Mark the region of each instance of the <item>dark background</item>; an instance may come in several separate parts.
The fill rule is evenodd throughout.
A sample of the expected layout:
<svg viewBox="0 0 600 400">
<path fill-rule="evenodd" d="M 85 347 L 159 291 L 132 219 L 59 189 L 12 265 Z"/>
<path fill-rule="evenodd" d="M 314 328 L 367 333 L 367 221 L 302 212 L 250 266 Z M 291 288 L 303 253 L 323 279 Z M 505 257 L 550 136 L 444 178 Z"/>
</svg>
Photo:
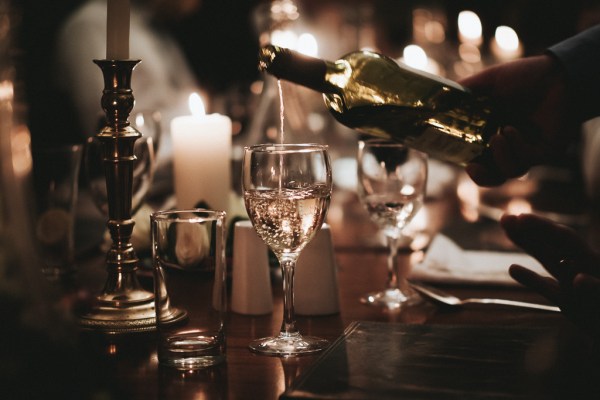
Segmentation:
<svg viewBox="0 0 600 400">
<path fill-rule="evenodd" d="M 325 11 L 341 18 L 330 21 L 331 25 L 340 21 L 347 25 L 368 23 L 375 27 L 377 47 L 383 52 L 396 53 L 411 40 L 412 32 L 411 24 L 412 10 L 417 7 L 443 10 L 447 20 L 447 40 L 456 40 L 456 19 L 459 11 L 468 9 L 476 12 L 482 20 L 484 38 L 492 37 L 496 25 L 509 25 L 517 31 L 524 45 L 525 55 L 535 54 L 552 44 L 564 39 L 600 21 L 600 7 L 592 0 L 561 1 L 557 0 L 452 0 L 440 1 L 356 0 L 296 0 L 303 19 L 315 20 Z M 199 12 L 168 28 L 180 42 L 202 88 L 212 93 L 223 93 L 233 87 L 244 86 L 257 79 L 256 56 L 258 48 L 258 34 L 253 23 L 252 12 L 262 0 L 204 0 Z M 18 52 L 18 70 L 22 102 L 26 106 L 23 114 L 35 140 L 46 137 L 49 127 L 60 132 L 61 140 L 73 142 L 81 139 L 77 127 L 69 116 L 73 112 L 68 102 L 52 87 L 51 64 L 56 33 L 61 23 L 83 0 L 61 0 L 55 1 L 21 0 L 15 3 L 19 17 L 17 42 Z"/>
</svg>

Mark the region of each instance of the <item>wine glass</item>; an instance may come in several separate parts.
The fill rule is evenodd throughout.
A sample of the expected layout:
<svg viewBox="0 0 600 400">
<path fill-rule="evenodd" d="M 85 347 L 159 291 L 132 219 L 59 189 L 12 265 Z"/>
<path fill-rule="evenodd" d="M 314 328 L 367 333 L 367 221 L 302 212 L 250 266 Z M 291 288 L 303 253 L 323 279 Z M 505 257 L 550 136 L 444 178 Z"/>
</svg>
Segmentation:
<svg viewBox="0 0 600 400">
<path fill-rule="evenodd" d="M 275 254 L 281 266 L 283 278 L 284 306 L 283 319 L 279 335 L 255 340 L 249 346 L 252 351 L 269 355 L 284 356 L 308 354 L 320 351 L 329 344 L 325 339 L 308 336 L 302 336 L 296 326 L 294 311 L 293 296 L 294 273 L 296 262 L 301 252 L 322 226 L 330 201 L 332 186 L 331 165 L 326 146 L 315 144 L 262 144 L 244 148 L 242 173 L 242 184 L 245 206 L 254 228 L 261 238 Z"/>
<path fill-rule="evenodd" d="M 134 154 L 136 158 L 134 163 L 132 187 L 132 206 L 131 215 L 135 214 L 140 208 L 151 186 L 156 166 L 156 155 L 158 151 L 162 134 L 160 113 L 151 111 L 140 111 L 131 115 L 131 125 L 144 135 L 134 142 Z M 93 202 L 104 216 L 108 216 L 108 198 L 103 160 L 103 146 L 99 139 L 94 136 L 87 139 L 84 160 L 84 172 L 87 178 L 88 186 Z"/>
<path fill-rule="evenodd" d="M 367 294 L 361 299 L 362 303 L 393 309 L 397 309 L 404 305 L 414 304 L 420 301 L 419 295 L 410 288 L 406 278 L 399 269 L 397 258 L 398 245 L 404 230 L 421 207 L 424 201 L 427 176 L 427 160 L 424 154 L 398 143 L 377 139 L 359 141 L 358 154 L 358 191 L 360 200 L 366 208 L 372 220 L 386 236 L 389 253 L 387 262 L 388 270 L 388 279 L 386 288 L 381 291 Z"/>
</svg>

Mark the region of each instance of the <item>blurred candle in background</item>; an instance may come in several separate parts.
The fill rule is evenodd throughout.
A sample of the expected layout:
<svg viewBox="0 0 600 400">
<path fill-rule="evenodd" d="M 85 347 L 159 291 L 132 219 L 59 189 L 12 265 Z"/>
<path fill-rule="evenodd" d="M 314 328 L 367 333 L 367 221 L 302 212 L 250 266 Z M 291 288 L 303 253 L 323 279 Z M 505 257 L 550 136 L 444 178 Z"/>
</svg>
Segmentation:
<svg viewBox="0 0 600 400">
<path fill-rule="evenodd" d="M 171 133 L 173 145 L 174 187 L 178 209 L 193 208 L 201 201 L 208 204 L 211 209 L 228 211 L 231 185 L 231 138 L 232 124 L 229 117 L 217 114 L 206 115 L 202 101 L 198 94 L 194 93 L 190 96 L 190 109 L 193 115 L 174 118 L 171 123 Z"/>
<path fill-rule="evenodd" d="M 298 35 L 294 32 L 290 30 L 274 30 L 271 35 L 271 43 L 274 45 L 291 49 L 295 49 L 298 39 Z"/>
<path fill-rule="evenodd" d="M 424 49 L 417 45 L 412 44 L 407 46 L 403 49 L 403 56 L 400 61 L 413 68 L 417 69 L 437 75 L 440 73 L 440 69 L 439 64 L 430 58 L 428 56 Z"/>
<path fill-rule="evenodd" d="M 481 21 L 477 14 L 472 11 L 466 10 L 460 12 L 458 17 L 458 21 L 459 39 L 461 43 L 477 46 L 481 45 L 483 40 L 482 35 L 482 26 Z"/>
<path fill-rule="evenodd" d="M 527 200 L 523 198 L 512 198 L 508 203 L 506 207 L 506 212 L 509 214 L 516 215 L 524 213 L 532 213 L 533 207 L 531 203 Z"/>
<path fill-rule="evenodd" d="M 271 39 L 271 44 L 278 46 L 283 47 L 297 51 L 303 54 L 315 57 L 318 56 L 318 44 L 316 38 L 310 33 L 304 33 L 297 35 L 294 31 L 288 30 L 276 30 L 272 32 Z"/>
<path fill-rule="evenodd" d="M 458 33 L 459 43 L 458 50 L 459 60 L 453 65 L 454 79 L 460 79 L 478 72 L 483 67 L 480 47 L 483 42 L 482 25 L 480 18 L 475 12 L 467 10 L 459 12 L 458 21 Z"/>
<path fill-rule="evenodd" d="M 123 60 L 129 58 L 129 44 L 130 22 L 130 0 L 107 0 L 107 45 L 106 58 L 110 60 Z"/>
<path fill-rule="evenodd" d="M 318 44 L 316 39 L 313 34 L 307 33 L 303 33 L 298 37 L 297 46 L 297 51 L 303 54 L 310 56 L 317 57 L 318 55 Z"/>
<path fill-rule="evenodd" d="M 505 26 L 498 26 L 495 31 L 495 35 L 491 42 L 490 47 L 492 54 L 500 61 L 509 61 L 518 58 L 522 55 L 523 50 L 517 34 L 511 27 Z"/>
</svg>

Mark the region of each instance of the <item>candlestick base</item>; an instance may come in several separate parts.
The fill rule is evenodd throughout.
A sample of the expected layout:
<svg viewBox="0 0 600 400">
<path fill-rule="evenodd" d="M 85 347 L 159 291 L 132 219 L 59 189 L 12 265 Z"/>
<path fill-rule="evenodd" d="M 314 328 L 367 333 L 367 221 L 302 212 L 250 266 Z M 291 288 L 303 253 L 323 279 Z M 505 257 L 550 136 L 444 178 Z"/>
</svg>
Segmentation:
<svg viewBox="0 0 600 400">
<path fill-rule="evenodd" d="M 99 304 L 91 311 L 87 314 L 80 316 L 80 326 L 85 329 L 110 334 L 145 332 L 155 331 L 156 327 L 155 305 L 154 296 L 150 293 L 143 290 L 137 291 L 127 290 L 127 299 L 112 299 L 110 294 L 105 294 L 98 296 Z M 187 313 L 183 310 L 175 309 L 170 309 L 170 321 L 173 323 L 183 320 L 187 317 Z"/>
</svg>

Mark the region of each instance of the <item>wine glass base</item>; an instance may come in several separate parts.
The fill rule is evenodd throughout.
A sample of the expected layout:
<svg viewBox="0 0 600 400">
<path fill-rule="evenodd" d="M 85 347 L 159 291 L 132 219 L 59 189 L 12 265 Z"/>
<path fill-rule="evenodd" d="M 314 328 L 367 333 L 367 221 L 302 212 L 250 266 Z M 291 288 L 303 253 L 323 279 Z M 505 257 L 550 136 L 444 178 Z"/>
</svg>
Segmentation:
<svg viewBox="0 0 600 400">
<path fill-rule="evenodd" d="M 419 294 L 409 288 L 408 290 L 392 289 L 388 289 L 378 292 L 368 293 L 360 299 L 361 303 L 374 306 L 385 308 L 392 310 L 402 308 L 400 307 L 416 305 L 422 301 L 422 300 Z"/>
<path fill-rule="evenodd" d="M 323 350 L 330 344 L 327 340 L 311 336 L 303 336 L 298 333 L 293 335 L 280 335 L 276 337 L 268 337 L 255 340 L 250 343 L 249 347 L 251 351 L 265 355 L 285 357 L 288 356 L 297 356 L 313 354 Z"/>
</svg>

